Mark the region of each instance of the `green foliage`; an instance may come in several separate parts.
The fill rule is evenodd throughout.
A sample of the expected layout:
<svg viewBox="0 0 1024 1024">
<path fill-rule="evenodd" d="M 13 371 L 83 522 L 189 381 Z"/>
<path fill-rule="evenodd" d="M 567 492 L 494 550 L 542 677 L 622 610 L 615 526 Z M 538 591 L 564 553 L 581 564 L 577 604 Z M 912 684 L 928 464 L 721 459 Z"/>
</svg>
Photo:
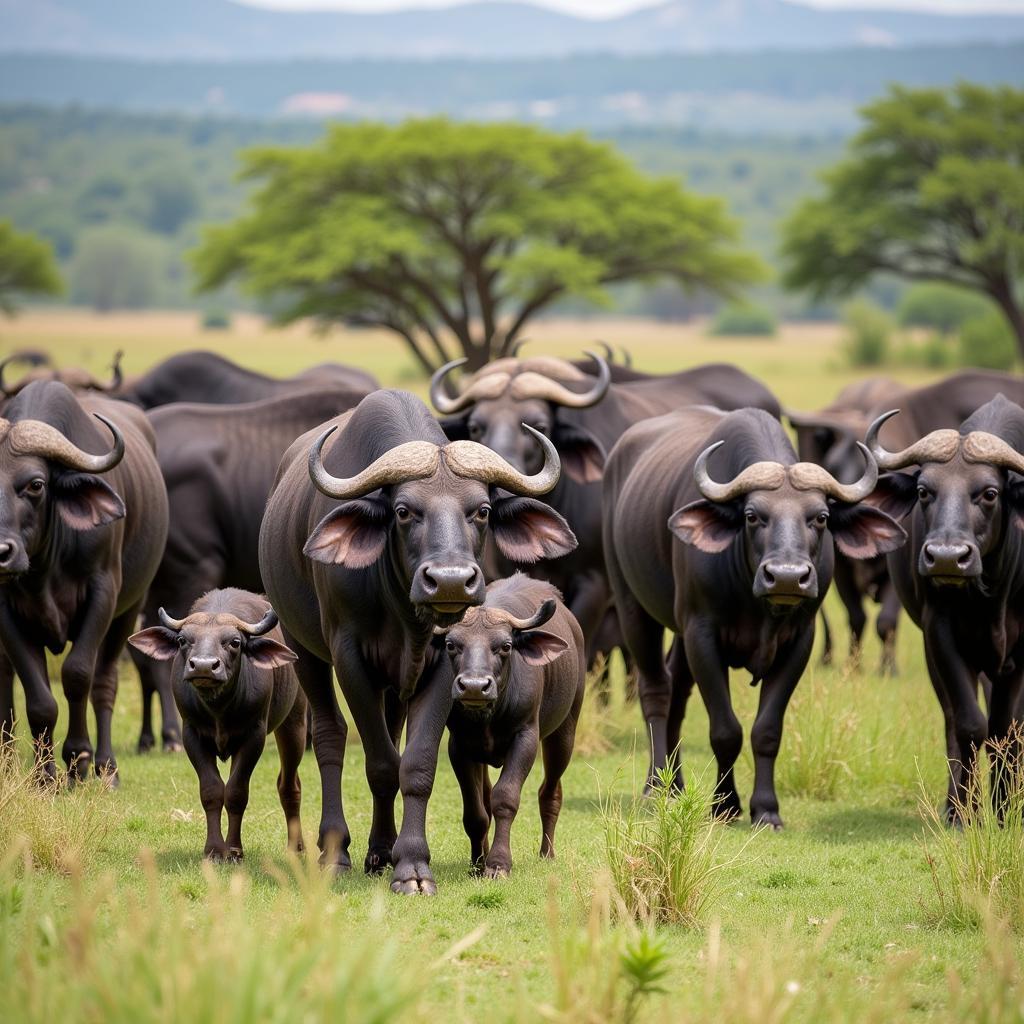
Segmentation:
<svg viewBox="0 0 1024 1024">
<path fill-rule="evenodd" d="M 850 293 L 883 270 L 910 280 L 939 281 L 991 295 L 1014 324 L 1019 347 L 1024 351 L 1024 313 L 1019 292 L 1019 269 L 1024 263 L 1024 91 L 1007 87 L 987 88 L 963 83 L 950 90 L 892 88 L 888 96 L 864 108 L 865 127 L 850 144 L 847 158 L 825 175 L 825 195 L 803 202 L 785 223 L 782 254 L 787 267 L 785 281 L 791 288 L 808 290 L 817 299 Z"/>
<path fill-rule="evenodd" d="M 900 325 L 906 327 L 921 327 L 937 331 L 941 334 L 950 334 L 955 332 L 968 320 L 988 312 L 991 308 L 991 303 L 981 296 L 961 288 L 939 283 L 918 283 L 909 288 L 901 298 L 897 312 L 897 318 Z"/>
<path fill-rule="evenodd" d="M 713 322 L 709 329 L 709 333 L 715 336 L 738 336 L 767 337 L 774 336 L 777 330 L 777 322 L 773 313 L 765 308 L 748 304 L 732 304 L 724 307 L 717 313 Z"/>
<path fill-rule="evenodd" d="M 232 322 L 230 313 L 222 308 L 214 308 L 206 311 L 202 317 L 201 325 L 204 330 L 230 330 Z"/>
<path fill-rule="evenodd" d="M 843 311 L 843 321 L 848 333 L 845 344 L 846 356 L 853 367 L 876 367 L 884 364 L 888 360 L 892 322 L 884 310 L 865 300 L 858 300 L 847 304 Z"/>
<path fill-rule="evenodd" d="M 89 229 L 82 234 L 70 271 L 72 299 L 102 312 L 118 309 L 138 309 L 153 305 L 159 293 L 164 258 L 159 243 L 134 229 L 111 225 Z"/>
<path fill-rule="evenodd" d="M 18 296 L 30 294 L 57 294 L 62 287 L 50 247 L 47 243 L 28 235 L 15 231 L 11 224 L 0 220 L 0 312 L 12 315 L 15 311 L 15 300 Z"/>
<path fill-rule="evenodd" d="M 163 235 L 173 235 L 188 221 L 198 213 L 200 206 L 200 198 L 196 184 L 185 167 L 164 163 L 152 168 L 139 179 L 137 184 L 142 196 L 142 216 L 147 227 Z"/>
<path fill-rule="evenodd" d="M 674 279 L 687 287 L 728 294 L 759 275 L 758 261 L 735 248 L 736 230 L 718 201 L 695 197 L 670 180 L 646 178 L 613 149 L 577 134 L 562 136 L 515 124 L 458 124 L 438 118 L 397 125 L 335 125 L 321 143 L 308 149 L 262 149 L 247 154 L 243 174 L 263 183 L 252 198 L 249 212 L 234 223 L 208 230 L 194 258 L 201 289 L 215 288 L 239 278 L 253 295 L 290 297 L 279 319 L 286 321 L 305 316 L 388 328 L 402 336 L 425 368 L 450 358 L 452 337 L 472 369 L 514 341 L 530 318 L 562 297 L 578 296 L 606 303 L 610 285 L 636 280 Z"/>
<path fill-rule="evenodd" d="M 615 894 L 630 917 L 642 923 L 679 923 L 692 926 L 703 920 L 720 895 L 724 864 L 719 853 L 725 826 L 713 816 L 713 793 L 699 776 L 691 780 L 683 792 L 675 789 L 671 770 L 665 770 L 648 798 L 626 802 L 608 797 L 602 805 L 606 857 Z"/>
<path fill-rule="evenodd" d="M 1010 370 L 1017 360 L 1018 350 L 1012 333 L 1004 318 L 996 310 L 965 322 L 960 331 L 958 346 L 959 365 L 997 370 Z"/>
</svg>

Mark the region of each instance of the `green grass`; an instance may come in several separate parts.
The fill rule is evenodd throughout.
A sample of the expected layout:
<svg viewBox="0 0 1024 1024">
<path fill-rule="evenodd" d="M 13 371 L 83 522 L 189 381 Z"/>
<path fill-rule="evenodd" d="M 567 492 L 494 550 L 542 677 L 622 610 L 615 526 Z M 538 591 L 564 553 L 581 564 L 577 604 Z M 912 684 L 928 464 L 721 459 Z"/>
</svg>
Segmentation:
<svg viewBox="0 0 1024 1024">
<path fill-rule="evenodd" d="M 627 808 L 646 776 L 646 745 L 639 708 L 622 700 L 622 666 L 614 662 L 611 707 L 586 706 L 578 753 L 565 777 L 556 863 L 540 861 L 536 794 L 541 771 L 529 778 L 513 836 L 515 868 L 510 879 L 487 884 L 470 875 L 458 790 L 443 751 L 427 823 L 439 893 L 435 899 L 394 897 L 385 880 L 354 873 L 335 880 L 321 878 L 314 861 L 295 867 L 284 857 L 285 829 L 274 786 L 277 759 L 271 743 L 256 772 L 245 824 L 246 863 L 212 868 L 200 860 L 205 831 L 194 774 L 183 755 L 134 755 L 139 719 L 138 683 L 126 663 L 113 723 L 123 785 L 117 793 L 91 787 L 54 795 L 17 791 L 17 817 L 0 807 L 0 985 L 9 1020 L 54 1020 L 72 1011 L 79 1020 L 376 1020 L 487 1020 L 776 1022 L 862 1020 L 1022 1020 L 1021 939 L 990 914 L 966 927 L 943 916 L 929 860 L 935 849 L 919 801 L 938 807 L 945 793 L 941 719 L 924 667 L 919 634 L 905 621 L 901 627 L 898 679 L 876 676 L 880 651 L 873 635 L 865 642 L 862 675 L 819 666 L 817 652 L 788 713 L 778 771 L 784 833 L 752 832 L 747 821 L 723 828 L 715 856 L 727 864 L 698 924 L 635 925 L 618 909 L 608 870 L 601 799 Z M 739 361 L 777 387 L 785 402 L 823 406 L 849 377 L 837 358 L 837 336 L 802 344 L 783 330 L 781 337 Z M 361 746 L 349 742 L 343 788 L 355 864 L 363 859 L 371 811 Z M 272 335 L 248 340 L 256 363 L 280 370 L 351 352 L 305 338 L 283 344 Z M 695 696 L 682 734 L 685 777 L 698 779 L 711 761 L 706 713 Z M 749 734 L 759 693 L 737 674 L 732 693 L 748 738 L 735 775 L 746 805 L 753 784 Z M 306 846 L 314 848 L 320 802 L 315 759 L 307 754 L 302 766 Z M 650 348 L 623 333 L 612 340 L 632 344 L 639 365 L 671 366 L 670 335 L 651 331 Z M 715 347 L 690 332 L 675 350 L 678 364 L 714 357 Z M 359 358 L 392 382 L 402 354 L 391 349 Z M 201 340 L 242 358 L 247 341 L 233 328 Z M 833 594 L 828 601 L 837 650 L 846 650 L 841 610 Z M 5 334 L 23 344 L 39 340 L 31 322 L 19 322 Z M 147 362 L 145 348 L 128 351 L 135 370 Z M 168 350 L 173 335 L 155 342 L 149 360 Z M 98 333 L 89 342 L 98 369 L 102 364 Z M 34 851 L 35 867 L 27 868 L 22 833 Z M 25 763 L 30 752 L 22 734 L 19 753 Z M 562 346 L 580 345 L 577 328 Z M 84 342 L 64 340 L 63 354 Z M 736 358 L 727 344 L 717 357 Z"/>
</svg>

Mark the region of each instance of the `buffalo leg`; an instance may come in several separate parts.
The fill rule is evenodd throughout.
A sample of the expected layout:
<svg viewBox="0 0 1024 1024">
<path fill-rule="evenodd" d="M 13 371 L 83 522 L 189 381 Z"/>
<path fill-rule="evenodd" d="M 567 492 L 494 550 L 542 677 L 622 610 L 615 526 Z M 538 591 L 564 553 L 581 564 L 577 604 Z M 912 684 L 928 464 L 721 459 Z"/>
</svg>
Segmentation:
<svg viewBox="0 0 1024 1024">
<path fill-rule="evenodd" d="M 298 771 L 306 745 L 307 715 L 307 703 L 301 691 L 286 719 L 280 724 L 274 734 L 279 756 L 280 768 L 277 780 L 278 794 L 286 822 L 288 850 L 298 853 L 303 852 L 304 848 L 300 816 L 301 798 L 301 783 Z"/>
<path fill-rule="evenodd" d="M 172 691 L 170 664 L 156 661 L 132 650 L 131 657 L 139 675 L 142 697 L 142 722 L 137 747 L 139 753 L 150 752 L 156 745 L 152 706 L 154 696 L 158 699 L 161 715 L 161 741 L 163 750 L 167 752 L 177 752 L 181 750 L 181 727 Z"/>
<path fill-rule="evenodd" d="M 1017 670 L 1009 678 L 1005 678 L 994 684 L 990 705 L 988 750 L 993 773 L 991 795 L 993 808 L 1001 821 L 1003 816 L 1015 774 L 1021 771 L 1020 755 L 1021 739 L 1016 716 L 1024 678 L 1024 672 Z"/>
<path fill-rule="evenodd" d="M 313 729 L 313 748 L 320 774 L 322 807 L 317 846 L 321 851 L 320 864 L 344 871 L 352 868 L 349 853 L 350 835 L 343 811 L 341 786 L 347 726 L 338 704 L 330 667 L 300 645 L 284 630 L 284 642 L 298 655 L 294 667 L 312 711 Z"/>
<path fill-rule="evenodd" d="M 834 580 L 836 589 L 847 613 L 850 634 L 849 661 L 852 668 L 859 669 L 863 634 L 868 619 L 863 607 L 863 597 L 857 585 L 852 563 L 841 555 L 836 557 Z"/>
<path fill-rule="evenodd" d="M 140 683 L 142 720 L 140 734 L 137 743 L 137 754 L 145 754 L 152 750 L 156 743 L 153 724 L 153 698 L 157 693 L 150 671 L 150 666 L 157 664 L 154 660 L 131 647 L 129 654 L 139 676 Z"/>
<path fill-rule="evenodd" d="M 813 630 L 808 630 L 798 638 L 762 682 L 758 710 L 751 732 L 751 743 L 754 755 L 755 773 L 754 789 L 751 801 L 751 818 L 754 826 L 767 825 L 777 830 L 783 827 L 774 780 L 775 765 L 781 742 L 785 711 L 810 657 L 813 641 Z"/>
<path fill-rule="evenodd" d="M 707 619 L 693 618 L 688 622 L 684 638 L 687 659 L 708 713 L 710 732 L 710 743 L 716 759 L 718 774 L 715 793 L 716 812 L 721 818 L 730 819 L 741 816 L 742 808 L 734 778 L 734 766 L 742 748 L 743 731 L 731 704 L 728 673 L 717 644 L 714 624 Z"/>
<path fill-rule="evenodd" d="M 13 666 L 0 646 L 0 755 L 12 746 L 15 739 L 14 674 Z"/>
<path fill-rule="evenodd" d="M 33 740 L 37 767 L 42 780 L 56 780 L 56 768 L 53 755 L 53 737 L 58 715 L 58 707 L 50 687 L 45 658 L 43 651 L 18 642 L 18 632 L 7 607 L 0 603 L 0 636 L 6 637 L 4 649 L 14 671 L 20 679 L 25 693 L 26 715 Z"/>
<path fill-rule="evenodd" d="M 688 700 L 693 688 L 694 680 L 686 659 L 685 646 L 677 636 L 673 643 L 668 656 L 668 668 L 671 680 L 672 692 L 666 731 L 666 743 L 669 761 L 673 767 L 674 773 L 673 786 L 681 791 L 685 787 L 681 760 L 680 735 Z"/>
<path fill-rule="evenodd" d="M 541 741 L 544 776 L 538 795 L 542 832 L 540 857 L 555 858 L 554 837 L 562 803 L 562 790 L 561 779 L 570 762 L 574 747 L 576 731 L 585 691 L 582 685 L 578 690 L 573 704 L 567 717 L 555 731 Z"/>
<path fill-rule="evenodd" d="M 242 861 L 244 855 L 241 835 L 243 818 L 248 802 L 251 776 L 256 767 L 265 747 L 266 734 L 261 725 L 259 730 L 250 735 L 233 757 L 230 774 L 224 789 L 224 804 L 228 815 L 227 858 L 234 862 Z"/>
<path fill-rule="evenodd" d="M 833 644 L 831 626 L 823 605 L 819 610 L 819 615 L 822 623 L 823 639 L 823 647 L 821 659 L 821 664 L 825 666 L 830 666 L 833 662 Z"/>
<path fill-rule="evenodd" d="M 512 870 L 512 860 L 510 838 L 512 825 L 520 805 L 522 789 L 536 759 L 538 747 L 538 730 L 532 726 L 520 731 L 513 739 L 507 754 L 499 777 L 491 792 L 491 809 L 495 822 L 494 841 L 485 859 L 484 875 L 491 878 L 506 877 Z"/>
<path fill-rule="evenodd" d="M 426 835 L 426 809 L 433 788 L 440 742 L 451 708 L 451 688 L 450 671 L 440 659 L 422 677 L 419 690 L 410 703 L 406 746 L 401 756 L 399 778 L 403 802 L 402 826 L 393 850 L 394 870 L 391 888 L 394 892 L 404 894 L 420 893 L 430 895 L 436 894 L 436 884 L 429 869 L 430 853 Z"/>
<path fill-rule="evenodd" d="M 899 673 L 896 658 L 896 650 L 897 630 L 901 608 L 900 600 L 892 583 L 887 578 L 881 587 L 881 606 L 876 622 L 876 630 L 882 645 L 881 675 L 893 677 Z"/>
<path fill-rule="evenodd" d="M 940 679 L 938 672 L 933 663 L 933 659 L 926 641 L 925 646 L 926 663 L 930 680 L 942 711 L 947 761 L 947 793 L 944 812 L 947 823 L 953 823 L 957 816 L 957 799 L 962 771 L 962 764 L 959 744 L 957 738 L 952 705 Z"/>
<path fill-rule="evenodd" d="M 183 731 L 183 744 L 187 755 L 198 777 L 201 803 L 206 817 L 207 836 L 203 856 L 213 860 L 224 860 L 228 855 L 228 849 L 224 841 L 222 830 L 222 820 L 225 791 L 225 786 L 218 770 L 216 752 L 211 742 L 203 737 L 189 724 L 185 723 Z"/>
<path fill-rule="evenodd" d="M 483 766 L 462 754 L 454 735 L 450 735 L 448 747 L 449 759 L 460 788 L 463 804 L 463 825 L 471 847 L 471 864 L 476 871 L 482 870 L 484 859 L 488 851 L 488 836 L 491 818 L 484 801 L 482 773 L 486 770 Z"/>
</svg>

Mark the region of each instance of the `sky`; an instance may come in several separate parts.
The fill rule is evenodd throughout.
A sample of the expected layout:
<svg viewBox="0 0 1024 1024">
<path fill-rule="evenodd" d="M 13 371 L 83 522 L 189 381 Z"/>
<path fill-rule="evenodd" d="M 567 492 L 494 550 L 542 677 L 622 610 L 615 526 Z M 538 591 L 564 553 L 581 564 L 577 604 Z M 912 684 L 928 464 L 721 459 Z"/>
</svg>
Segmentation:
<svg viewBox="0 0 1024 1024">
<path fill-rule="evenodd" d="M 866 7 L 911 9 L 957 13 L 991 11 L 1000 11 L 1024 14 L 1024 0 L 797 0 L 806 4 L 825 8 Z M 241 0 L 254 5 L 284 9 L 333 9 L 373 11 L 450 6 L 467 0 Z M 607 17 L 658 3 L 663 0 L 530 0 L 530 2 L 580 15 L 599 17 Z M 483 0 L 483 2 L 500 2 L 500 0 Z"/>
</svg>

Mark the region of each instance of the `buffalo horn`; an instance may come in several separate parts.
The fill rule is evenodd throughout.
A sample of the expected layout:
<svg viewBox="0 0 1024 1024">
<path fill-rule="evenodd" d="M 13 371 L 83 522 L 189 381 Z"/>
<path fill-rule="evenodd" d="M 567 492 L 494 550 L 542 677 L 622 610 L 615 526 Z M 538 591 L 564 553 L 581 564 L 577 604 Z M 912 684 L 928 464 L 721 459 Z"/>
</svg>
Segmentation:
<svg viewBox="0 0 1024 1024">
<path fill-rule="evenodd" d="M 972 463 L 982 462 L 1012 470 L 1018 473 L 1024 474 L 1024 456 L 1001 438 L 988 432 L 976 431 L 968 433 L 963 440 L 962 452 L 965 460 Z"/>
<path fill-rule="evenodd" d="M 887 471 L 893 471 L 926 462 L 948 462 L 958 453 L 962 438 L 957 430 L 947 429 L 933 431 L 910 446 L 898 452 L 890 452 L 881 445 L 878 439 L 879 431 L 886 421 L 898 413 L 899 409 L 888 412 L 878 417 L 868 429 L 865 440 L 880 469 Z"/>
<path fill-rule="evenodd" d="M 544 450 L 545 458 L 544 465 L 538 473 L 531 476 L 525 475 L 513 467 L 494 451 L 476 442 L 468 441 L 457 441 L 449 443 L 443 450 L 445 460 L 453 472 L 462 477 L 475 479 L 490 485 L 495 485 L 521 495 L 535 497 L 549 492 L 557 483 L 560 475 L 560 461 L 556 448 L 549 438 L 524 423 L 523 428 L 533 435 Z"/>
<path fill-rule="evenodd" d="M 258 637 L 267 633 L 277 625 L 278 617 L 273 608 L 268 608 L 266 612 L 259 622 L 255 623 L 249 623 L 237 618 L 236 625 L 238 630 L 242 633 L 252 637 Z"/>
<path fill-rule="evenodd" d="M 580 393 L 574 392 L 558 381 L 539 373 L 528 371 L 520 374 L 512 380 L 511 390 L 514 397 L 523 399 L 528 398 L 542 399 L 564 407 L 580 409 L 594 406 L 603 399 L 607 392 L 611 381 L 611 373 L 606 361 L 594 352 L 588 350 L 586 354 L 597 364 L 597 379 L 594 384 L 588 391 Z"/>
<path fill-rule="evenodd" d="M 110 452 L 102 455 L 94 455 L 83 451 L 75 445 L 61 432 L 49 424 L 40 421 L 28 420 L 19 421 L 11 425 L 0 419 L 0 430 L 8 426 L 7 439 L 13 450 L 22 455 L 32 455 L 54 460 L 72 469 L 85 472 L 102 473 L 111 469 L 121 461 L 126 450 L 122 434 L 109 419 L 97 413 L 96 418 L 106 425 L 113 436 L 114 444 Z"/>
<path fill-rule="evenodd" d="M 549 621 L 556 611 L 556 602 L 551 598 L 547 598 L 532 615 L 521 619 L 508 615 L 508 622 L 512 629 L 522 631 L 533 629 L 538 627 Z"/>
<path fill-rule="evenodd" d="M 699 490 L 706 500 L 717 502 L 726 502 L 754 490 L 773 490 L 781 487 L 786 478 L 786 467 L 776 462 L 758 462 L 747 467 L 728 483 L 723 484 L 712 480 L 708 472 L 707 463 L 711 454 L 726 442 L 719 441 L 705 449 L 698 457 L 694 466 L 694 476 Z"/>
<path fill-rule="evenodd" d="M 183 619 L 175 619 L 170 616 L 163 607 L 158 607 L 158 616 L 162 625 L 169 630 L 176 632 L 180 631 L 187 620 L 187 617 Z"/>
<path fill-rule="evenodd" d="M 309 474 L 317 489 L 326 495 L 338 499 L 349 499 L 359 497 L 386 485 L 427 477 L 437 470 L 440 448 L 435 444 L 424 441 L 412 441 L 401 444 L 386 452 L 352 478 L 340 478 L 332 475 L 323 467 L 322 450 L 326 441 L 336 430 L 338 426 L 332 426 L 319 437 L 310 450 L 308 460 Z"/>
<path fill-rule="evenodd" d="M 865 470 L 861 478 L 853 484 L 844 485 L 840 483 L 824 468 L 814 463 L 798 463 L 789 467 L 787 474 L 791 484 L 799 490 L 820 490 L 827 496 L 839 501 L 853 504 L 864 499 L 874 490 L 878 477 L 878 467 L 868 448 L 863 443 L 857 443 L 865 459 Z"/>
</svg>

